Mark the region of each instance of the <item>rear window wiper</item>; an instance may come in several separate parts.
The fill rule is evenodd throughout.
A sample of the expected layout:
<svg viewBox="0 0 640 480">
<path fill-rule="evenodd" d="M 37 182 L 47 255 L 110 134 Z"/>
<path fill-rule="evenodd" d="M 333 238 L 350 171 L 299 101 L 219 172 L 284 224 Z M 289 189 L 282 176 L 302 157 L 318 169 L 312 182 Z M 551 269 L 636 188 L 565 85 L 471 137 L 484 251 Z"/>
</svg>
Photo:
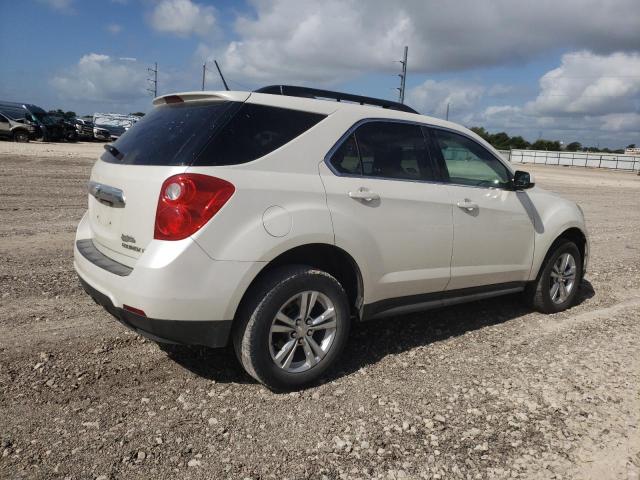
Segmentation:
<svg viewBox="0 0 640 480">
<path fill-rule="evenodd" d="M 124 158 L 124 154 L 117 149 L 117 148 L 110 144 L 105 144 L 103 148 L 107 151 L 118 160 L 122 160 Z"/>
</svg>

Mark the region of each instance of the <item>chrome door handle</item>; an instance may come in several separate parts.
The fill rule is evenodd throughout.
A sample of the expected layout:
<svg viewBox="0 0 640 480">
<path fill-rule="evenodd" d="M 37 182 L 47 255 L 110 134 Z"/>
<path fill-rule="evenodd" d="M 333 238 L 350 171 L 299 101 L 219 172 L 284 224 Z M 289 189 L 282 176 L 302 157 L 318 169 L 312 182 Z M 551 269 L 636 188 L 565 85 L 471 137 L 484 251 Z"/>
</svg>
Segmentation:
<svg viewBox="0 0 640 480">
<path fill-rule="evenodd" d="M 468 199 L 463 200 L 465 201 L 457 202 L 457 206 L 460 208 L 469 212 L 471 212 L 478 209 L 479 207 L 477 203 L 472 202 Z"/>
<path fill-rule="evenodd" d="M 111 207 L 118 208 L 125 208 L 125 199 L 124 192 L 120 189 L 93 181 L 88 181 L 88 188 L 89 194 L 95 197 L 100 202 Z"/>
<path fill-rule="evenodd" d="M 348 192 L 348 196 L 353 199 L 366 201 L 367 202 L 380 199 L 380 196 L 376 193 L 364 188 L 361 188 L 356 191 L 352 191 Z"/>
</svg>

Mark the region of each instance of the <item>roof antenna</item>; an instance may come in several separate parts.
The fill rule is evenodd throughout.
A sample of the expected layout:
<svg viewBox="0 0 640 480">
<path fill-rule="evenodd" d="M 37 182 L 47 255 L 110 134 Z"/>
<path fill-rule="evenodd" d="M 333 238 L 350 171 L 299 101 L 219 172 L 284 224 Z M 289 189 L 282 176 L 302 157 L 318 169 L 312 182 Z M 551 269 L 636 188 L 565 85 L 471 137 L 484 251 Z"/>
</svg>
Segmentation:
<svg viewBox="0 0 640 480">
<path fill-rule="evenodd" d="M 227 84 L 216 59 L 214 62 L 220 76 L 224 86 L 227 91 L 229 91 L 230 90 Z"/>
</svg>

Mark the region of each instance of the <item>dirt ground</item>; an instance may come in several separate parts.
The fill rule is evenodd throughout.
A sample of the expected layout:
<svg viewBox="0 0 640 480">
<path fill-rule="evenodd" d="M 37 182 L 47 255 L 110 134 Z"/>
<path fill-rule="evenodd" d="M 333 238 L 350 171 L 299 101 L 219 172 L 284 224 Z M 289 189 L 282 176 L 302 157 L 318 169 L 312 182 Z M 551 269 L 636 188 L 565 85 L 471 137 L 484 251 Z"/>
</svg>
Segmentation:
<svg viewBox="0 0 640 480">
<path fill-rule="evenodd" d="M 551 317 L 529 311 L 513 296 L 358 325 L 353 332 L 342 366 L 319 386 L 293 394 L 273 394 L 244 374 L 230 350 L 175 348 L 167 352 L 125 329 L 82 293 L 72 268 L 73 231 L 86 206 L 86 181 L 101 144 L 52 145 L 0 143 L 0 478 L 78 479 L 145 478 L 279 479 L 320 478 L 444 478 L 639 479 L 640 467 L 640 177 L 629 173 L 528 165 L 538 184 L 577 201 L 584 207 L 592 242 L 591 263 L 577 307 Z"/>
</svg>

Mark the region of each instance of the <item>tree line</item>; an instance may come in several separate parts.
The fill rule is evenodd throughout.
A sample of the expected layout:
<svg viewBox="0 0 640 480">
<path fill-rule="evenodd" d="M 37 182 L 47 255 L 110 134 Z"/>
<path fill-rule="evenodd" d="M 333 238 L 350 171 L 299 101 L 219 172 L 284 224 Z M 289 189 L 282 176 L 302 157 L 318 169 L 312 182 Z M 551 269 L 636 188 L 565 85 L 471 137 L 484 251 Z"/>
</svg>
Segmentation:
<svg viewBox="0 0 640 480">
<path fill-rule="evenodd" d="M 585 147 L 581 143 L 576 141 L 568 144 L 563 148 L 561 141 L 553 140 L 539 139 L 532 143 L 529 142 L 521 136 L 509 136 L 506 132 L 490 133 L 483 127 L 471 127 L 472 131 L 484 139 L 497 149 L 501 150 L 518 149 L 523 149 L 553 151 L 557 151 L 564 150 L 572 152 L 584 151 L 589 152 L 615 153 L 620 154 L 624 154 L 624 149 L 620 149 L 612 150 L 608 148 L 600 148 L 592 146 Z M 634 148 L 636 144 L 631 144 L 626 148 Z"/>
</svg>

